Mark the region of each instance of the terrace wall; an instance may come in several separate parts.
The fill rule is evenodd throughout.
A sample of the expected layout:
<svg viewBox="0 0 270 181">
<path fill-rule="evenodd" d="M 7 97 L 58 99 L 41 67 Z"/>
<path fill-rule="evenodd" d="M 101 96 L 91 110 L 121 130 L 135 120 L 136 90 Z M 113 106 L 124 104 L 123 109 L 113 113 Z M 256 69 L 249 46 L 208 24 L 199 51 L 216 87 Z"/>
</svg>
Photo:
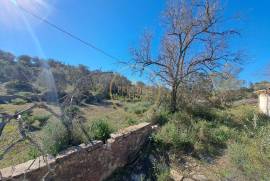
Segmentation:
<svg viewBox="0 0 270 181">
<path fill-rule="evenodd" d="M 25 163 L 19 164 L 14 167 L 10 167 L 0 170 L 2 175 L 2 180 L 23 180 L 23 179 L 33 181 L 45 179 L 46 180 L 83 180 L 96 181 L 103 180 L 112 174 L 113 171 L 124 166 L 135 157 L 136 153 L 142 148 L 153 128 L 150 123 L 142 123 L 137 125 L 126 128 L 116 133 L 112 134 L 110 139 L 108 139 L 106 144 L 104 144 L 100 141 L 96 141 L 92 144 L 87 145 L 83 144 L 77 147 L 73 147 L 65 151 L 54 158 L 47 156 L 46 158 L 40 157 L 35 160 L 31 160 Z M 48 168 L 52 170 L 52 172 L 48 172 Z"/>
</svg>

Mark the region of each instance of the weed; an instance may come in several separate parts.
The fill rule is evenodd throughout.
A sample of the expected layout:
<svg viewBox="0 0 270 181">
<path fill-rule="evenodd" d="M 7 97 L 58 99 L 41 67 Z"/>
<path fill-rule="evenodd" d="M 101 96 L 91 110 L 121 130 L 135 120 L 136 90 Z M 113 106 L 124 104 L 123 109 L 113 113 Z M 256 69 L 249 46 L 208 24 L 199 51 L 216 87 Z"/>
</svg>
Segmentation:
<svg viewBox="0 0 270 181">
<path fill-rule="evenodd" d="M 53 121 L 55 122 L 50 122 L 44 127 L 43 132 L 42 144 L 46 152 L 50 154 L 55 155 L 64 149 L 68 147 L 68 138 L 67 131 L 63 124 L 59 121 Z"/>
<path fill-rule="evenodd" d="M 12 99 L 11 102 L 12 104 L 17 105 L 22 105 L 27 103 L 27 101 L 23 99 L 19 98 L 14 98 L 16 99 Z"/>
<path fill-rule="evenodd" d="M 96 120 L 98 121 L 94 121 L 92 125 L 90 130 L 92 135 L 94 139 L 101 140 L 105 143 L 108 138 L 110 138 L 110 134 L 114 131 L 113 130 L 106 120 Z"/>
<path fill-rule="evenodd" d="M 131 118 L 130 118 L 127 120 L 129 126 L 130 125 L 134 125 L 138 123 L 137 121 Z"/>
<path fill-rule="evenodd" d="M 36 159 L 40 154 L 40 153 L 37 148 L 31 147 L 29 151 L 28 152 L 29 159 Z"/>
</svg>

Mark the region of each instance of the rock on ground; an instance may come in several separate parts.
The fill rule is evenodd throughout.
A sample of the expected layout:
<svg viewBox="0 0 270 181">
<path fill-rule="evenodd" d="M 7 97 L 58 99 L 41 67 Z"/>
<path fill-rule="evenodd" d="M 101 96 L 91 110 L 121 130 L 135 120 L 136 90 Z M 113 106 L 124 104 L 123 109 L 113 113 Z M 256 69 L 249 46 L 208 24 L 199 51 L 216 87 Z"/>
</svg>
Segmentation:
<svg viewBox="0 0 270 181">
<path fill-rule="evenodd" d="M 193 175 L 192 178 L 193 179 L 197 181 L 207 181 L 208 179 L 203 175 Z"/>
<path fill-rule="evenodd" d="M 176 171 L 177 170 L 171 169 L 170 174 L 171 178 L 175 181 L 182 181 L 183 177 L 183 176 Z"/>
</svg>

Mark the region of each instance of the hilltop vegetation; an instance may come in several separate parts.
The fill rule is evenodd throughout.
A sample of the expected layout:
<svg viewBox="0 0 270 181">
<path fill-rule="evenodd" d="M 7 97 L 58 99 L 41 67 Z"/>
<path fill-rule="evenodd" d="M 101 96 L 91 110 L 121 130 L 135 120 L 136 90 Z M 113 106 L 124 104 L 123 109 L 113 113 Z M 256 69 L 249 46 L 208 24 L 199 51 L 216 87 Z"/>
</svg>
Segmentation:
<svg viewBox="0 0 270 181">
<path fill-rule="evenodd" d="M 152 91 L 155 87 L 148 86 L 141 82 L 134 85 L 125 77 L 119 74 L 112 72 L 104 72 L 97 70 L 92 71 L 83 65 L 75 66 L 67 65 L 55 60 L 44 60 L 26 55 L 16 57 L 11 53 L 0 51 L 0 116 L 0 134 L 1 138 L 0 143 L 0 162 L 1 168 L 20 163 L 35 158 L 40 155 L 46 153 L 55 155 L 67 147 L 89 142 L 94 139 L 98 139 L 106 141 L 111 132 L 143 121 L 147 121 L 148 113 L 153 103 L 153 96 Z M 8 122 L 9 117 L 6 115 L 14 115 L 23 110 L 20 118 L 16 117 Z M 30 110 L 24 112 L 25 108 Z"/>
<path fill-rule="evenodd" d="M 5 148 L 14 143 L 21 136 L 17 133 L 18 125 L 17 121 L 13 120 L 6 125 L 1 135 L 1 168 L 23 162 L 29 159 L 33 159 L 44 153 L 56 155 L 67 147 L 89 142 L 89 140 L 99 139 L 105 142 L 112 132 L 118 129 L 144 121 L 149 121 L 160 125 L 160 129 L 153 135 L 147 154 L 153 155 L 156 160 L 152 165 L 155 169 L 151 171 L 152 178 L 164 180 L 170 178 L 170 171 L 175 169 L 186 177 L 191 177 L 189 169 L 205 175 L 213 180 L 218 179 L 256 180 L 258 179 L 267 180 L 269 176 L 266 166 L 270 163 L 269 158 L 270 149 L 267 142 L 269 134 L 269 118 L 259 113 L 255 105 L 240 101 L 255 97 L 254 91 L 266 87 L 268 82 L 255 83 L 247 87 L 241 86 L 243 82 L 237 79 L 237 73 L 231 74 L 228 79 L 218 75 L 213 82 L 201 74 L 196 74 L 192 82 L 182 85 L 176 104 L 177 111 L 173 113 L 170 108 L 170 90 L 164 87 L 159 89 L 140 82 L 134 85 L 125 77 L 113 72 L 91 71 L 84 66 L 70 66 L 54 60 L 43 61 L 29 56 L 20 56 L 16 58 L 12 54 L 1 51 L 1 96 L 0 112 L 13 114 L 36 103 L 44 103 L 49 109 L 41 107 L 36 107 L 22 115 L 27 135 L 37 142 L 43 152 L 27 140 L 20 142 L 6 152 Z M 194 164 L 199 165 L 191 169 L 188 165 L 184 170 L 179 159 L 184 160 L 185 164 Z M 55 81 L 55 88 L 51 86 L 50 77 L 50 70 Z M 234 106 L 234 101 L 239 101 L 241 105 Z M 51 113 L 50 109 L 60 115 L 60 117 Z M 57 93 L 57 97 L 52 96 L 53 91 Z M 9 99 L 3 99 L 7 96 L 13 96 Z M 170 164 L 164 161 L 169 158 Z M 126 174 L 121 172 L 121 178 Z M 16 72 L 12 76 L 9 72 Z M 206 168 L 201 170 L 200 165 Z"/>
</svg>

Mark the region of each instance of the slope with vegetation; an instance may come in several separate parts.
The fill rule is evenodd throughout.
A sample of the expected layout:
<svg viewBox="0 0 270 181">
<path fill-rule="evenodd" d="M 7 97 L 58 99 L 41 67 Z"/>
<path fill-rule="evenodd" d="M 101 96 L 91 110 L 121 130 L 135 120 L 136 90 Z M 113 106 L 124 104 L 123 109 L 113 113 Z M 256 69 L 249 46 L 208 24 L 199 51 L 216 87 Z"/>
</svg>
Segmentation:
<svg viewBox="0 0 270 181">
<path fill-rule="evenodd" d="M 170 180 L 176 178 L 198 180 L 269 180 L 270 156 L 270 118 L 259 112 L 254 100 L 256 99 L 255 90 L 266 88 L 270 85 L 267 81 L 252 84 L 248 87 L 244 86 L 244 81 L 237 79 L 243 64 L 241 53 L 237 52 L 232 52 L 229 46 L 230 41 L 238 32 L 224 25 L 224 16 L 222 4 L 217 1 L 200 0 L 202 1 L 170 1 L 164 13 L 161 42 L 156 56 L 152 56 L 152 34 L 144 33 L 140 47 L 132 49 L 132 67 L 143 73 L 147 69 L 152 71 L 151 81 L 156 78 L 163 83 L 159 88 L 139 82 L 135 86 L 126 77 L 114 72 L 93 71 L 82 65 L 76 66 L 67 65 L 55 60 L 45 60 L 25 55 L 17 57 L 8 52 L 0 51 L 0 152 L 0 164 L 1 168 L 28 160 L 43 154 L 55 155 L 70 146 L 75 146 L 82 143 L 89 143 L 94 139 L 106 141 L 112 131 L 144 121 L 148 121 L 159 126 L 137 158 L 124 168 L 113 174 L 109 180 Z"/>
<path fill-rule="evenodd" d="M 154 134 L 144 155 L 137 159 L 137 163 L 115 173 L 113 180 L 131 180 L 135 177 L 144 180 L 209 180 L 270 180 L 269 172 L 270 154 L 269 132 L 270 118 L 262 114 L 257 110 L 254 91 L 268 86 L 267 82 L 255 83 L 248 87 L 244 87 L 244 81 L 237 79 L 243 64 L 242 53 L 234 48 L 230 48 L 230 40 L 235 39 L 235 35 L 240 35 L 233 27 L 229 27 L 226 21 L 234 20 L 225 16 L 223 3 L 219 1 L 198 0 L 200 1 L 169 1 L 163 13 L 161 37 L 157 37 L 161 44 L 152 47 L 155 38 L 152 33 L 147 32 L 143 34 L 142 39 L 138 47 L 132 49 L 132 64 L 138 71 L 152 70 L 154 76 L 159 78 L 168 89 L 168 97 L 164 96 L 151 121 L 161 124 L 159 130 Z M 152 50 L 156 47 L 159 50 Z"/>
<path fill-rule="evenodd" d="M 140 82 L 134 85 L 125 77 L 113 72 L 91 71 L 86 67 L 82 65 L 76 66 L 70 66 L 54 60 L 42 60 L 36 57 L 32 57 L 25 55 L 16 57 L 11 53 L 0 51 L 0 88 L 0 134 L 1 138 L 0 143 L 0 168 L 20 163 L 37 157 L 42 154 L 49 154 L 56 155 L 67 147 L 90 142 L 95 139 L 106 141 L 111 132 L 147 120 L 147 116 L 152 104 L 151 88 Z"/>
</svg>

